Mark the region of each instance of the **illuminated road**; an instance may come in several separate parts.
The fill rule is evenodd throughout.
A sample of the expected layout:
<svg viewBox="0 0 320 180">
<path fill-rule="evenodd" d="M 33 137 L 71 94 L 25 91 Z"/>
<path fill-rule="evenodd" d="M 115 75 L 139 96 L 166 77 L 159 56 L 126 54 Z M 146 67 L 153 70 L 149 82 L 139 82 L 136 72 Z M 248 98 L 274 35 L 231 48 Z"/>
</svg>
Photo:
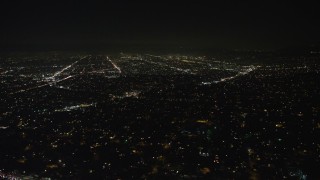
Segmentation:
<svg viewBox="0 0 320 180">
<path fill-rule="evenodd" d="M 40 85 L 33 87 L 29 88 L 20 90 L 16 92 L 10 93 L 11 94 L 15 94 L 24 92 L 40 88 L 48 86 L 56 85 L 55 84 L 69 79 L 74 77 L 76 76 L 71 76 L 71 75 L 69 76 L 64 78 L 56 81 L 50 82 L 46 82 L 48 83 Z"/>
<path fill-rule="evenodd" d="M 221 78 L 220 80 L 214 81 L 205 82 L 201 82 L 201 85 L 208 85 L 215 84 L 223 82 L 229 81 L 238 77 L 246 75 L 251 72 L 257 69 L 258 68 L 254 66 L 250 66 L 250 67 L 242 71 L 238 72 L 239 73 L 234 76 L 227 77 L 225 78 Z"/>
<path fill-rule="evenodd" d="M 122 73 L 121 68 L 114 63 L 107 55 L 106 57 L 107 59 L 113 66 L 120 74 Z"/>
<path fill-rule="evenodd" d="M 76 77 L 70 75 L 62 79 L 58 80 L 56 80 L 56 76 L 57 78 L 60 74 L 69 69 L 79 62 L 80 61 L 88 57 L 89 56 L 85 56 L 80 59 L 81 60 L 76 61 L 69 65 L 65 67 L 61 70 L 56 72 L 53 76 L 45 78 L 45 80 L 41 82 L 45 82 L 45 84 L 43 84 L 33 87 L 25 89 L 20 90 L 16 92 L 10 93 L 11 94 L 15 94 L 24 92 L 48 86 L 56 85 L 56 83 L 62 82 L 69 79 L 73 77 Z"/>
</svg>

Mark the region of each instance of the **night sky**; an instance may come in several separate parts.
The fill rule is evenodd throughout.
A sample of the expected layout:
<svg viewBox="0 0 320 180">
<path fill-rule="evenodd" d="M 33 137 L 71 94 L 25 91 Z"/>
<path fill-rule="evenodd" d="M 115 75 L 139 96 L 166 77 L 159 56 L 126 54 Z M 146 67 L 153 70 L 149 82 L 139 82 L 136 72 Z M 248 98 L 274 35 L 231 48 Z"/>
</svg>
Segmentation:
<svg viewBox="0 0 320 180">
<path fill-rule="evenodd" d="M 275 2 L 265 1 L 250 1 L 243 2 L 219 1 L 212 3 L 196 1 L 177 1 L 173 2 L 163 1 L 93 1 L 22 1 L 2 0 L 0 6 L 1 25 L 0 48 L 5 49 L 44 48 L 51 49 L 86 48 L 100 48 L 114 46 L 168 47 L 217 48 L 267 48 L 272 49 L 316 43 L 320 42 L 320 31 L 319 18 L 320 13 L 317 4 L 303 1 L 298 2 L 288 1 Z"/>
</svg>

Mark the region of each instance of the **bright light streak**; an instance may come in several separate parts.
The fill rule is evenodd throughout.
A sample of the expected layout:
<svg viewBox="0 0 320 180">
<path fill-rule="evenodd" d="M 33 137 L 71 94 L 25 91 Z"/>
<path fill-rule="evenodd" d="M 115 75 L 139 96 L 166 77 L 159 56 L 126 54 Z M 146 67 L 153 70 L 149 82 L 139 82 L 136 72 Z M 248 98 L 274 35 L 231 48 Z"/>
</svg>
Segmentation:
<svg viewBox="0 0 320 180">
<path fill-rule="evenodd" d="M 217 81 L 205 82 L 201 82 L 202 85 L 207 85 L 216 84 L 221 82 L 225 82 L 236 78 L 241 76 L 246 75 L 255 70 L 256 70 L 257 67 L 253 66 L 250 66 L 249 68 L 239 72 L 234 76 L 223 78 L 221 78 L 221 79 Z"/>
<path fill-rule="evenodd" d="M 108 61 L 112 64 L 115 69 L 121 74 L 122 72 L 120 67 L 118 66 L 107 56 Z"/>
</svg>

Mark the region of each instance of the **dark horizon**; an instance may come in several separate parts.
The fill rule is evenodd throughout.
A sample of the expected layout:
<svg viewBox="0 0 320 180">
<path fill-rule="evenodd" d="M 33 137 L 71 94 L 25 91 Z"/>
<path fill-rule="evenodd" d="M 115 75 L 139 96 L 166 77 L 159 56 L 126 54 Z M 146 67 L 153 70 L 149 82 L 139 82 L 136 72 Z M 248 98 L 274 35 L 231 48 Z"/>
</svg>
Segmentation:
<svg viewBox="0 0 320 180">
<path fill-rule="evenodd" d="M 133 3 L 128 1 L 86 2 L 77 1 L 59 2 L 48 1 L 44 2 L 30 1 L 26 2 L 18 1 L 1 1 L 1 20 L 2 24 L 0 42 L 0 46 L 3 50 L 36 49 L 64 50 L 81 48 L 86 49 L 102 49 L 109 46 L 128 47 L 133 46 L 161 48 L 171 47 L 176 48 L 215 49 L 219 48 L 234 49 L 264 49 L 273 50 L 295 46 L 319 44 L 320 40 L 320 28 L 317 22 L 319 14 L 314 3 L 276 2 L 263 3 L 259 2 L 220 2 L 211 4 L 202 2 L 153 2 L 155 3 L 141 1 Z"/>
</svg>

